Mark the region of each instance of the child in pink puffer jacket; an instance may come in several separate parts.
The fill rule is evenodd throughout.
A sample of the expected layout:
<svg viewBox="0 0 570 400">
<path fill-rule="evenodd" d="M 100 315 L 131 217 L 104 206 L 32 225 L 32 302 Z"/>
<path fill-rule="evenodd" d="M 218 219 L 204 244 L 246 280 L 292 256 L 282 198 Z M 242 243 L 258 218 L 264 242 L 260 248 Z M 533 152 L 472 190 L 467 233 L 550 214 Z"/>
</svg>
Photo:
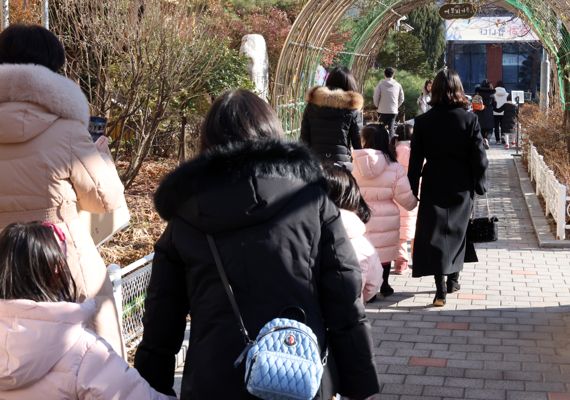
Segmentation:
<svg viewBox="0 0 570 400">
<path fill-rule="evenodd" d="M 379 292 L 384 296 L 388 296 L 394 293 L 388 282 L 391 264 L 398 257 L 400 238 L 400 213 L 398 205 L 410 211 L 416 207 L 417 199 L 413 194 L 404 167 L 397 162 L 394 148 L 388 132 L 384 126 L 377 124 L 369 124 L 361 130 L 361 139 L 363 143 L 363 150 L 353 150 L 354 175 L 360 187 L 363 197 L 372 209 L 372 216 L 367 226 L 366 236 L 375 247 L 378 252 L 383 268 L 383 283 Z"/>
<path fill-rule="evenodd" d="M 143 400 L 163 400 L 175 398 L 158 393 L 103 340 L 85 327 L 96 311 L 95 300 L 91 299 L 80 304 L 75 302 L 77 291 L 64 254 L 66 245 L 64 232 L 53 224 L 30 223 L 8 225 L 0 235 L 0 329 L 0 400 L 58 399 Z"/>
<path fill-rule="evenodd" d="M 415 235 L 415 231 L 417 215 L 417 207 L 410 211 L 399 205 L 400 213 L 400 238 L 398 256 L 395 261 L 394 269 L 394 273 L 400 275 L 408 268 L 409 257 L 408 250 L 408 242 L 410 240 L 413 252 L 413 240 Z M 411 150 L 411 137 L 413 133 L 413 126 L 408 124 L 399 126 L 396 132 L 398 136 L 398 141 L 396 147 L 397 161 L 405 168 L 406 174 L 408 170 L 409 161 Z"/>
<path fill-rule="evenodd" d="M 371 210 L 362 197 L 355 179 L 344 165 L 336 164 L 324 166 L 324 173 L 328 186 L 328 194 L 330 198 L 340 210 L 342 222 L 357 256 L 362 273 L 362 298 L 364 303 L 374 300 L 382 283 L 382 266 L 375 248 L 365 237 L 366 228 L 365 224 L 371 218 Z"/>
</svg>

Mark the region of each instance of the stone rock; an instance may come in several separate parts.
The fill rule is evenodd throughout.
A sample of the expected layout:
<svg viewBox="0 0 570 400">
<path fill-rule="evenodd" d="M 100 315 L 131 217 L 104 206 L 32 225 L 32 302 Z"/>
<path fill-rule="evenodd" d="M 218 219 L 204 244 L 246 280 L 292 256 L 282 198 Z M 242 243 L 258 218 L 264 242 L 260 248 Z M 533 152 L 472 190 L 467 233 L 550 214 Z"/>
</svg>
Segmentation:
<svg viewBox="0 0 570 400">
<path fill-rule="evenodd" d="M 243 36 L 240 49 L 240 54 L 244 55 L 249 58 L 248 72 L 255 87 L 255 91 L 259 96 L 265 100 L 267 100 L 269 93 L 269 62 L 266 43 L 264 37 L 259 34 L 248 34 Z"/>
</svg>

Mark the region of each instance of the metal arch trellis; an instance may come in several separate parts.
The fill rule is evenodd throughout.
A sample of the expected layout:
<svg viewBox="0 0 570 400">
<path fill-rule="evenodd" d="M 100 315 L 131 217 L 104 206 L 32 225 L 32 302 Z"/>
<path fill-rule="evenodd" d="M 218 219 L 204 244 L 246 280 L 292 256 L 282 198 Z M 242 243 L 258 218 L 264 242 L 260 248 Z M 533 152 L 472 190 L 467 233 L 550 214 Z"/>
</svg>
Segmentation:
<svg viewBox="0 0 570 400">
<path fill-rule="evenodd" d="M 272 98 L 272 103 L 279 115 L 287 132 L 295 136 L 298 131 L 304 107 L 304 95 L 313 83 L 317 65 L 325 49 L 325 43 L 331 31 L 357 0 L 308 0 L 294 24 L 282 51 L 276 72 Z M 557 66 L 562 105 L 570 109 L 570 37 L 568 33 L 570 25 L 570 0 L 552 0 L 548 1 L 524 0 L 473 0 L 478 5 L 500 3 L 507 8 L 514 10 L 530 25 L 540 38 Z M 397 20 L 419 6 L 433 3 L 433 0 L 383 0 L 367 14 L 361 17 L 369 19 L 363 22 L 368 25 L 352 39 L 350 47 L 346 49 L 347 59 L 346 64 L 352 67 L 355 76 L 362 87 L 367 70 L 371 67 L 376 50 Z"/>
</svg>

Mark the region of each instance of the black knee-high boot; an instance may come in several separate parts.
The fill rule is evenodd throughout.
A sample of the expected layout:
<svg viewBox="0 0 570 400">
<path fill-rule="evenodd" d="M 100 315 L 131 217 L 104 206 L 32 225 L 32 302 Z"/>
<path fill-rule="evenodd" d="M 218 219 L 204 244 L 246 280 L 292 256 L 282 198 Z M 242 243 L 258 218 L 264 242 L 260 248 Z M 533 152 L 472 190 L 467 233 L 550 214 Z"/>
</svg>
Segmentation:
<svg viewBox="0 0 570 400">
<path fill-rule="evenodd" d="M 390 273 L 391 263 L 384 263 L 382 264 L 383 272 L 383 282 L 380 289 L 380 293 L 385 297 L 392 295 L 394 292 L 393 288 L 390 286 L 388 282 Z"/>
<path fill-rule="evenodd" d="M 460 290 L 459 277 L 459 272 L 454 273 L 450 274 L 447 277 L 446 287 L 447 289 L 447 293 L 453 293 L 459 290 Z"/>
<path fill-rule="evenodd" d="M 441 306 L 445 305 L 446 301 L 446 289 L 445 276 L 443 275 L 435 275 L 434 278 L 436 286 L 436 294 L 433 302 L 434 306 Z"/>
</svg>

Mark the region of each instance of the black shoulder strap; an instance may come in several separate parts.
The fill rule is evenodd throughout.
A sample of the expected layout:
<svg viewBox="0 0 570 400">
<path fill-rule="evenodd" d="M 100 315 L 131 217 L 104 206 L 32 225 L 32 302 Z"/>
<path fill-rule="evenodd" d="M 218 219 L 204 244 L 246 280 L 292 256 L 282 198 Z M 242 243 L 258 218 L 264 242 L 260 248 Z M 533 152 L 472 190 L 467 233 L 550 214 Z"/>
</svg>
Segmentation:
<svg viewBox="0 0 570 400">
<path fill-rule="evenodd" d="M 240 330 L 245 340 L 248 344 L 252 342 L 248 334 L 247 330 L 245 326 L 237 303 L 231 287 L 223 267 L 222 262 L 213 237 L 207 233 L 207 238 L 209 246 L 211 251 L 219 274 L 224 286 L 227 295 L 235 315 L 238 320 L 240 326 Z"/>
</svg>

